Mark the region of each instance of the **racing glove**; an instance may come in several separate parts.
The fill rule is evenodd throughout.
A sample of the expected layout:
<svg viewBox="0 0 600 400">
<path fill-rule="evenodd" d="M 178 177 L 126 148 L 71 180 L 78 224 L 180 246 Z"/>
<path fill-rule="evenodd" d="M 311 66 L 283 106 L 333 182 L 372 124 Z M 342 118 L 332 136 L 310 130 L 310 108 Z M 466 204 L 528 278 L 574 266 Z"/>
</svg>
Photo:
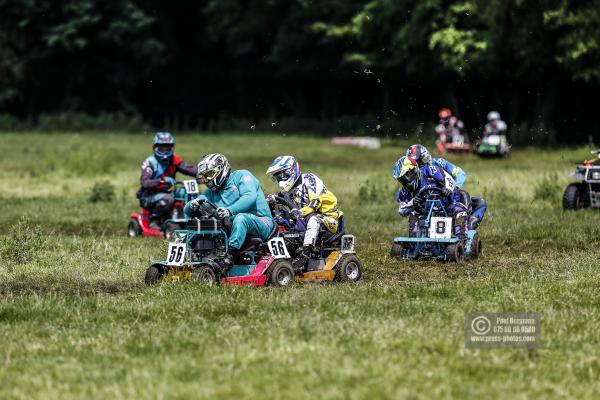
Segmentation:
<svg viewBox="0 0 600 400">
<path fill-rule="evenodd" d="M 303 213 L 299 210 L 295 208 L 290 211 L 290 215 L 293 219 L 298 220 L 302 219 L 304 217 Z"/>
<path fill-rule="evenodd" d="M 272 194 L 269 194 L 266 199 L 269 204 L 273 205 L 277 203 L 276 195 Z"/>
<path fill-rule="evenodd" d="M 218 207 L 216 211 L 218 217 L 223 219 L 231 216 L 231 211 L 226 208 L 222 207 Z"/>
<path fill-rule="evenodd" d="M 191 211 L 196 211 L 201 207 L 199 206 L 207 200 L 204 198 L 196 198 L 190 202 L 190 207 Z"/>
</svg>

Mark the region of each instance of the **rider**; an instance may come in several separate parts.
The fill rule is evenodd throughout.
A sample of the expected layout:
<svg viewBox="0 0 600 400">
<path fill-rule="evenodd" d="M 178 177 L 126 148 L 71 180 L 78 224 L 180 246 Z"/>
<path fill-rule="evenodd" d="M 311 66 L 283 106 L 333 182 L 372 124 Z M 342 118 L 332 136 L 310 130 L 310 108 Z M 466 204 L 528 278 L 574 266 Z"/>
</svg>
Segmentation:
<svg viewBox="0 0 600 400">
<path fill-rule="evenodd" d="M 445 149 L 445 142 L 450 142 L 451 143 L 455 141 L 455 137 L 462 136 L 461 130 L 464 128 L 464 123 L 455 116 L 453 116 L 451 110 L 448 108 L 443 108 L 439 111 L 438 115 L 440 119 L 438 124 L 435 129 L 436 133 L 440 136 L 437 142 L 438 153 L 442 154 Z"/>
<path fill-rule="evenodd" d="M 295 270 L 302 270 L 308 261 L 309 255 L 313 252 L 321 226 L 325 227 L 330 233 L 337 233 L 339 228 L 339 221 L 343 214 L 337 207 L 337 197 L 327 189 L 321 179 L 313 173 L 301 173 L 298 161 L 292 156 L 279 156 L 272 163 L 267 172 L 279 186 L 281 192 L 288 194 L 300 209 L 295 208 L 290 211 L 291 215 L 302 223 L 302 227 L 306 229 L 302 248 L 298 249 L 299 256 L 294 263 Z M 276 202 L 274 195 L 269 195 L 268 200 L 271 204 Z"/>
<path fill-rule="evenodd" d="M 409 156 L 417 162 L 419 166 L 426 165 L 434 165 L 440 167 L 452 176 L 458 189 L 462 192 L 463 199 L 463 203 L 469 204 L 469 197 L 472 210 L 469 225 L 472 229 L 476 229 L 482 221 L 487 208 L 487 204 L 483 198 L 478 196 L 470 197 L 468 193 L 462 188 L 468 175 L 462 169 L 443 158 L 432 158 L 426 147 L 420 144 L 410 145 L 405 156 Z"/>
<path fill-rule="evenodd" d="M 484 132 L 484 136 L 493 135 L 504 135 L 507 130 L 507 126 L 505 122 L 501 118 L 500 114 L 496 111 L 491 111 L 486 115 L 489 122 L 485 125 Z"/>
<path fill-rule="evenodd" d="M 174 202 L 174 195 L 170 190 L 175 182 L 175 176 L 178 171 L 189 176 L 196 176 L 197 170 L 195 166 L 189 164 L 174 153 L 175 140 L 169 132 L 157 132 L 153 140 L 153 155 L 146 158 L 141 167 L 141 188 L 137 193 L 137 197 L 140 201 L 141 206 L 151 212 L 150 219 L 150 227 L 154 229 L 160 229 L 163 216 L 171 210 Z"/>
<path fill-rule="evenodd" d="M 400 204 L 399 212 L 401 216 L 405 217 L 419 212 L 424 199 L 415 197 L 422 189 L 433 188 L 438 188 L 443 190 L 443 202 L 448 212 L 453 215 L 454 225 L 454 235 L 458 237 L 465 237 L 467 230 L 467 223 L 468 207 L 462 203 L 462 197 L 460 193 L 456 188 L 453 178 L 443 170 L 433 165 L 424 165 L 420 168 L 415 160 L 409 156 L 402 156 L 395 164 L 393 170 L 393 177 L 403 185 L 397 192 L 397 200 Z M 409 219 L 411 236 L 416 232 L 418 219 Z"/>
<path fill-rule="evenodd" d="M 184 209 L 184 214 L 188 217 L 195 217 L 201 203 L 207 200 L 214 203 L 219 207 L 216 211 L 219 218 L 232 218 L 232 227 L 228 245 L 228 254 L 224 263 L 231 265 L 233 261 L 233 257 L 238 254 L 248 234 L 256 235 L 265 241 L 274 229 L 274 224 L 269 207 L 267 203 L 259 181 L 248 170 L 232 170 L 226 157 L 221 154 L 209 154 L 204 156 L 198 165 L 198 177 L 207 185 L 207 189 L 197 198 L 187 203 Z"/>
</svg>

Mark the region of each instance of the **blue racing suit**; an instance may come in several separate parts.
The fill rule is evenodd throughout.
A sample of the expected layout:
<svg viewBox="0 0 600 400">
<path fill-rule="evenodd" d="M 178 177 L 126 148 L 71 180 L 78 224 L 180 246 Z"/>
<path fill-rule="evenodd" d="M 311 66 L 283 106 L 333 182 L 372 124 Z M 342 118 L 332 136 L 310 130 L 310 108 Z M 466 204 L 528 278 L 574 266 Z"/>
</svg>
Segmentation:
<svg viewBox="0 0 600 400">
<path fill-rule="evenodd" d="M 204 198 L 214 203 L 219 207 L 227 208 L 230 212 L 232 217 L 232 229 L 229 241 L 229 247 L 238 250 L 242 247 L 248 233 L 266 240 L 274 227 L 274 222 L 259 181 L 248 170 L 237 170 L 231 172 L 225 184 L 216 191 L 207 188 L 198 198 Z M 189 218 L 196 216 L 187 203 L 184 209 L 185 216 Z"/>
<path fill-rule="evenodd" d="M 449 214 L 454 218 L 454 236 L 465 236 L 467 228 L 468 205 L 463 204 L 461 193 L 456 187 L 452 177 L 444 170 L 432 164 L 420 167 L 420 177 L 413 191 L 403 187 L 399 189 L 396 196 L 397 200 L 400 204 L 399 212 L 401 216 L 405 217 L 410 215 L 417 210 L 414 201 L 414 197 L 421 189 L 430 187 L 443 188 L 447 189 L 452 192 L 441 200 Z M 418 219 L 412 217 L 409 228 L 412 236 L 416 232 Z"/>
</svg>

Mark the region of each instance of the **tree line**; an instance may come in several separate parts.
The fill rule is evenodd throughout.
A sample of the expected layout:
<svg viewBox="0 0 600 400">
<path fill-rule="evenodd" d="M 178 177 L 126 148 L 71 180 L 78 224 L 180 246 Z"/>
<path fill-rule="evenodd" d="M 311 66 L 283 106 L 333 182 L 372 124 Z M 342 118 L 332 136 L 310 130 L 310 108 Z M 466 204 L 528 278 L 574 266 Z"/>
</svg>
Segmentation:
<svg viewBox="0 0 600 400">
<path fill-rule="evenodd" d="M 432 121 L 438 109 L 448 105 L 471 127 L 481 126 L 487 110 L 498 109 L 512 127 L 526 127 L 521 131 L 535 143 L 574 142 L 600 135 L 596 126 L 597 93 L 600 88 L 600 0 L 368 0 L 215 0 L 207 1 L 113 0 L 0 0 L 0 112 L 32 119 L 43 113 L 76 112 L 90 113 L 125 112 L 159 124 L 165 117 L 183 119 L 203 129 L 212 121 L 233 117 L 256 122 L 293 116 L 301 120 L 339 120 L 344 116 L 372 115 L 385 127 L 389 120 Z"/>
</svg>

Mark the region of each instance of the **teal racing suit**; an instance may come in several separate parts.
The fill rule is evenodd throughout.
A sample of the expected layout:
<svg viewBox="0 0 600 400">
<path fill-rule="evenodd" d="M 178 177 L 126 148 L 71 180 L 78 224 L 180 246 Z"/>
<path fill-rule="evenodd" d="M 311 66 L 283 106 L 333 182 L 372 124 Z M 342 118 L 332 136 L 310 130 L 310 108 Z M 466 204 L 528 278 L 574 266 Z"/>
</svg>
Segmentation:
<svg viewBox="0 0 600 400">
<path fill-rule="evenodd" d="M 214 203 L 219 207 L 227 208 L 230 212 L 232 219 L 232 229 L 229 241 L 229 247 L 237 250 L 241 249 L 248 233 L 266 240 L 274 227 L 274 222 L 259 181 L 248 170 L 237 170 L 231 172 L 225 184 L 217 190 L 206 189 L 198 198 L 204 198 Z M 199 216 L 192 212 L 189 201 L 184 208 L 184 213 L 187 218 Z"/>
</svg>

